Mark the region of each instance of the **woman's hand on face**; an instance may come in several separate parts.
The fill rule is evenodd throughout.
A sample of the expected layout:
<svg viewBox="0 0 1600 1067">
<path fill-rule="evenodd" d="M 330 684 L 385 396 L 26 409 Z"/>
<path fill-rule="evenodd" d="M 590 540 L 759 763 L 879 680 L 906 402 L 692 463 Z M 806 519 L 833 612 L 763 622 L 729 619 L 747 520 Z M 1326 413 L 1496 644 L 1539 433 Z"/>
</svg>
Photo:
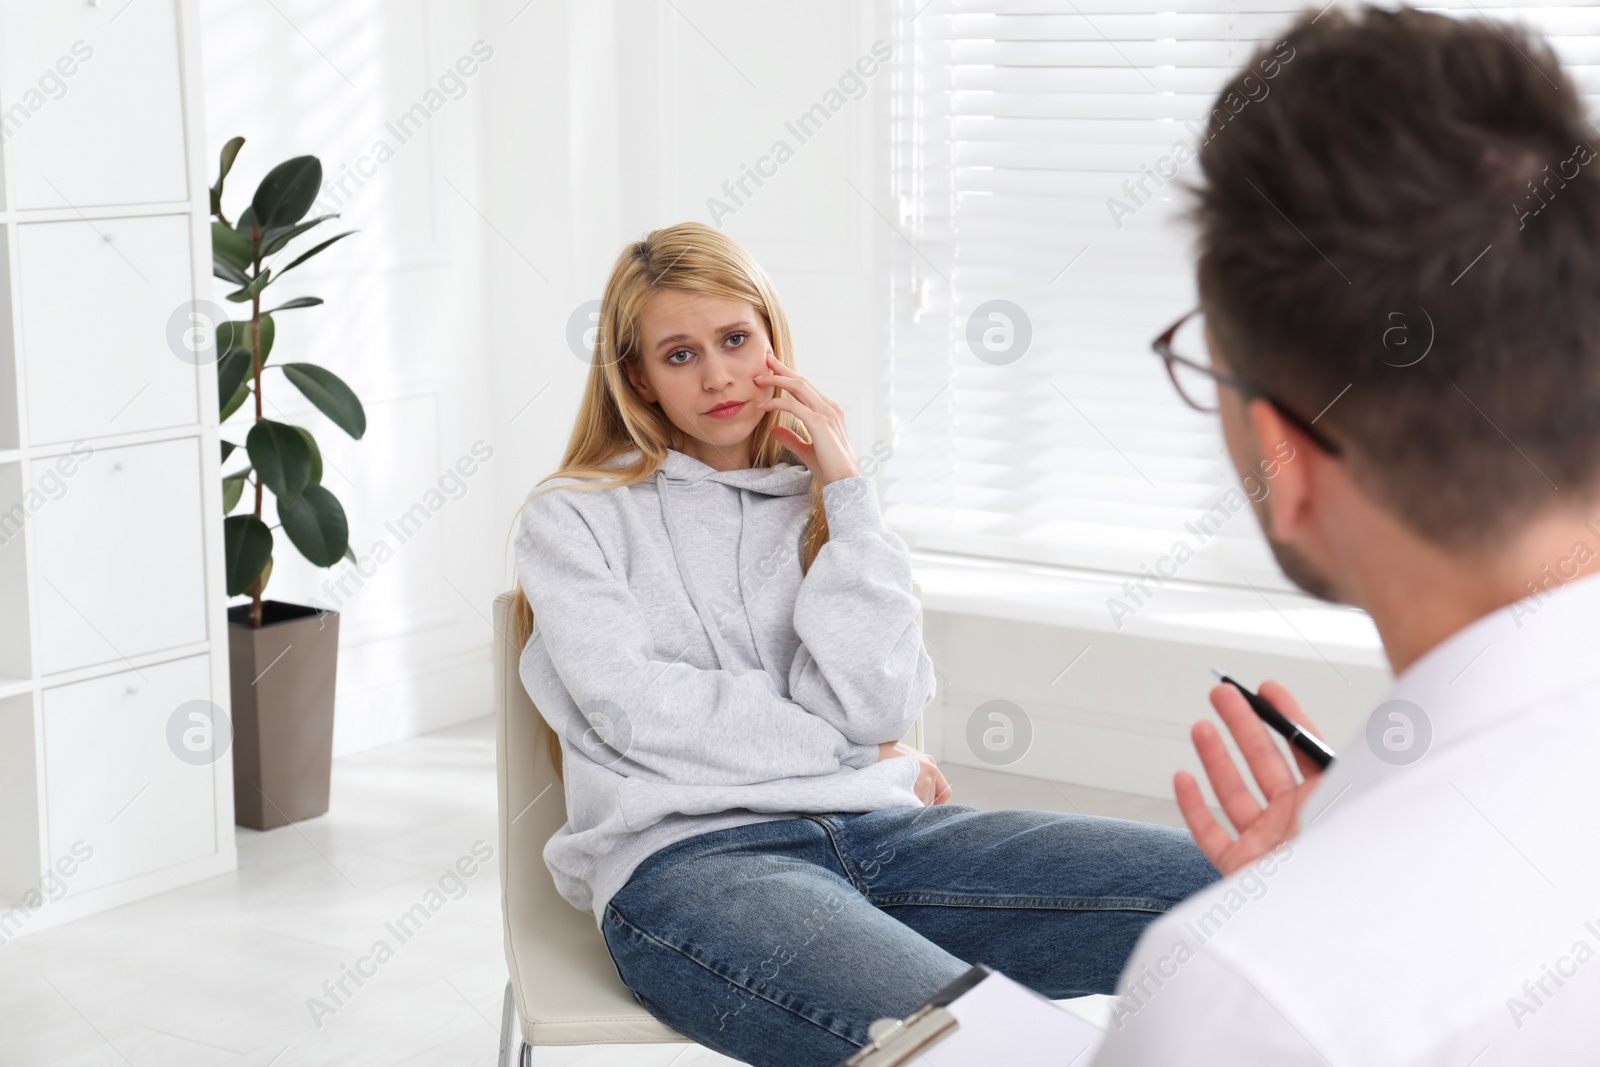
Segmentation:
<svg viewBox="0 0 1600 1067">
<path fill-rule="evenodd" d="M 780 388 L 790 395 L 772 397 L 758 405 L 759 409 L 786 411 L 798 418 L 810 437 L 809 444 L 787 426 L 776 426 L 773 434 L 810 469 L 814 477 L 823 485 L 845 478 L 861 475 L 848 439 L 843 408 L 825 396 L 813 385 L 769 352 L 766 356 L 767 370 L 754 378 L 758 386 Z"/>
<path fill-rule="evenodd" d="M 879 762 L 904 755 L 911 755 L 918 759 L 920 766 L 919 774 L 913 790 L 926 807 L 946 803 L 954 792 L 931 756 L 899 741 L 879 743 Z"/>
</svg>

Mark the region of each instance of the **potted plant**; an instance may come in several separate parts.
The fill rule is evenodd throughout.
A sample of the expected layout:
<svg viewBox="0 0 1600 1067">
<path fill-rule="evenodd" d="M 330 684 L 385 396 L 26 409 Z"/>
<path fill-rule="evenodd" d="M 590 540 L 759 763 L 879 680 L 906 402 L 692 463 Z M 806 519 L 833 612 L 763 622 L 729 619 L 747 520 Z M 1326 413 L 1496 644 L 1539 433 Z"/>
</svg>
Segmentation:
<svg viewBox="0 0 1600 1067">
<path fill-rule="evenodd" d="M 265 265 L 269 258 L 285 253 L 290 243 L 336 215 L 305 218 L 321 188 L 322 168 L 316 156 L 294 157 L 269 170 L 236 221 L 230 223 L 222 209 L 223 183 L 245 139 L 235 136 L 222 148 L 219 176 L 210 191 L 214 275 L 239 287 L 226 300 L 249 305 L 249 319 L 220 322 L 215 333 L 221 421 L 253 399 L 255 418 L 243 444 L 222 440 L 222 460 L 241 450 L 248 462 L 223 478 L 226 591 L 229 597 L 249 595 L 251 601 L 228 608 L 236 824 L 266 830 L 328 811 L 339 613 L 261 597 L 273 567 L 277 530 L 312 564 L 329 568 L 350 553 L 346 515 L 336 496 L 321 484 L 322 462 L 317 442 L 307 429 L 265 417 L 263 402 L 264 378 L 274 369 L 344 432 L 359 440 L 365 432 L 365 411 L 352 389 L 327 369 L 308 363 L 269 363 L 275 335 L 274 313 L 323 304 L 319 297 L 301 296 L 262 311 L 263 293 L 289 272 L 355 231 L 342 232 L 301 252 L 281 268 Z M 278 525 L 270 527 L 262 517 L 265 493 L 273 494 Z M 232 515 L 248 487 L 253 489 L 254 509 Z"/>
</svg>

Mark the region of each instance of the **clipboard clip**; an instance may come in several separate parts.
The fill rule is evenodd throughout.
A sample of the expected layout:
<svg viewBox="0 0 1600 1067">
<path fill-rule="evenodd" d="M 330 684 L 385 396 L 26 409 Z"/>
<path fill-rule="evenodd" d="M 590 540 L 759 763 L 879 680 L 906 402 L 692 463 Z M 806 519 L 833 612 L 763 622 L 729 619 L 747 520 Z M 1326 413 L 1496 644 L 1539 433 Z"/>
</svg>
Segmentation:
<svg viewBox="0 0 1600 1067">
<path fill-rule="evenodd" d="M 950 1003 L 994 972 L 983 964 L 975 964 L 960 977 L 939 991 L 929 1001 L 902 1020 L 892 1020 L 867 1044 L 840 1063 L 837 1067 L 898 1067 L 955 1031 L 960 1021 L 947 1009 Z"/>
<path fill-rule="evenodd" d="M 875 1039 L 844 1061 L 841 1067 L 899 1067 L 955 1030 L 958 1025 L 957 1018 L 944 1007 L 927 1006 L 919 1009 L 904 1020 L 896 1021 Z"/>
</svg>

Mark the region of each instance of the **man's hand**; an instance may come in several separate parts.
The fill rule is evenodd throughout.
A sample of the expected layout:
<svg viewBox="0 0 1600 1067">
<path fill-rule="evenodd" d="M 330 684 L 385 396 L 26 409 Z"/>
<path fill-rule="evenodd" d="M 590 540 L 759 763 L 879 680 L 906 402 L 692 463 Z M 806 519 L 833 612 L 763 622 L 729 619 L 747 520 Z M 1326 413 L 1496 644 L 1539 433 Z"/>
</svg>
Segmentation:
<svg viewBox="0 0 1600 1067">
<path fill-rule="evenodd" d="M 1219 684 L 1210 691 L 1210 701 L 1229 729 L 1268 805 L 1263 809 L 1244 782 L 1219 733 L 1210 722 L 1198 722 L 1191 731 L 1192 739 L 1221 807 L 1240 836 L 1236 839 L 1215 820 L 1204 801 L 1197 780 L 1185 770 L 1175 773 L 1174 782 L 1177 803 L 1199 847 L 1225 877 L 1296 835 L 1300 808 L 1318 782 L 1322 769 L 1296 750 L 1292 750 L 1302 776 L 1298 781 L 1273 739 L 1271 729 L 1255 715 L 1241 693 L 1232 686 Z M 1322 736 L 1285 687 L 1270 681 L 1260 687 L 1259 694 L 1310 733 Z"/>
<path fill-rule="evenodd" d="M 926 807 L 947 802 L 953 794 L 953 790 L 931 756 L 899 741 L 879 743 L 879 762 L 902 755 L 911 755 L 918 758 L 921 768 L 913 790 Z"/>
</svg>

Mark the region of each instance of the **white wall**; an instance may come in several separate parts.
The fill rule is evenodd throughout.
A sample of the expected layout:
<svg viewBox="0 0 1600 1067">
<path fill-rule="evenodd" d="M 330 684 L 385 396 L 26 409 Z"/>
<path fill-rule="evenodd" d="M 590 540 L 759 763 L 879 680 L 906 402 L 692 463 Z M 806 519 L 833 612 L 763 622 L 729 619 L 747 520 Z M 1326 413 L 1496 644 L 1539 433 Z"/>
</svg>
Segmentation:
<svg viewBox="0 0 1600 1067">
<path fill-rule="evenodd" d="M 1366 718 L 1390 682 L 1388 671 L 1365 655 L 1325 659 L 1311 646 L 1247 647 L 1201 628 L 1182 638 L 928 610 L 924 638 L 940 672 L 939 700 L 928 714 L 928 748 L 945 762 L 1171 799 L 1173 772 L 1185 768 L 1203 784 L 1207 780 L 1189 737 L 1192 724 L 1206 718 L 1229 736 L 1206 700 L 1216 666 L 1253 688 L 1268 678 L 1284 684 L 1299 698 L 1336 751 L 1360 742 Z M 992 759 L 985 759 L 982 732 L 998 727 L 1009 732 Z"/>
</svg>

